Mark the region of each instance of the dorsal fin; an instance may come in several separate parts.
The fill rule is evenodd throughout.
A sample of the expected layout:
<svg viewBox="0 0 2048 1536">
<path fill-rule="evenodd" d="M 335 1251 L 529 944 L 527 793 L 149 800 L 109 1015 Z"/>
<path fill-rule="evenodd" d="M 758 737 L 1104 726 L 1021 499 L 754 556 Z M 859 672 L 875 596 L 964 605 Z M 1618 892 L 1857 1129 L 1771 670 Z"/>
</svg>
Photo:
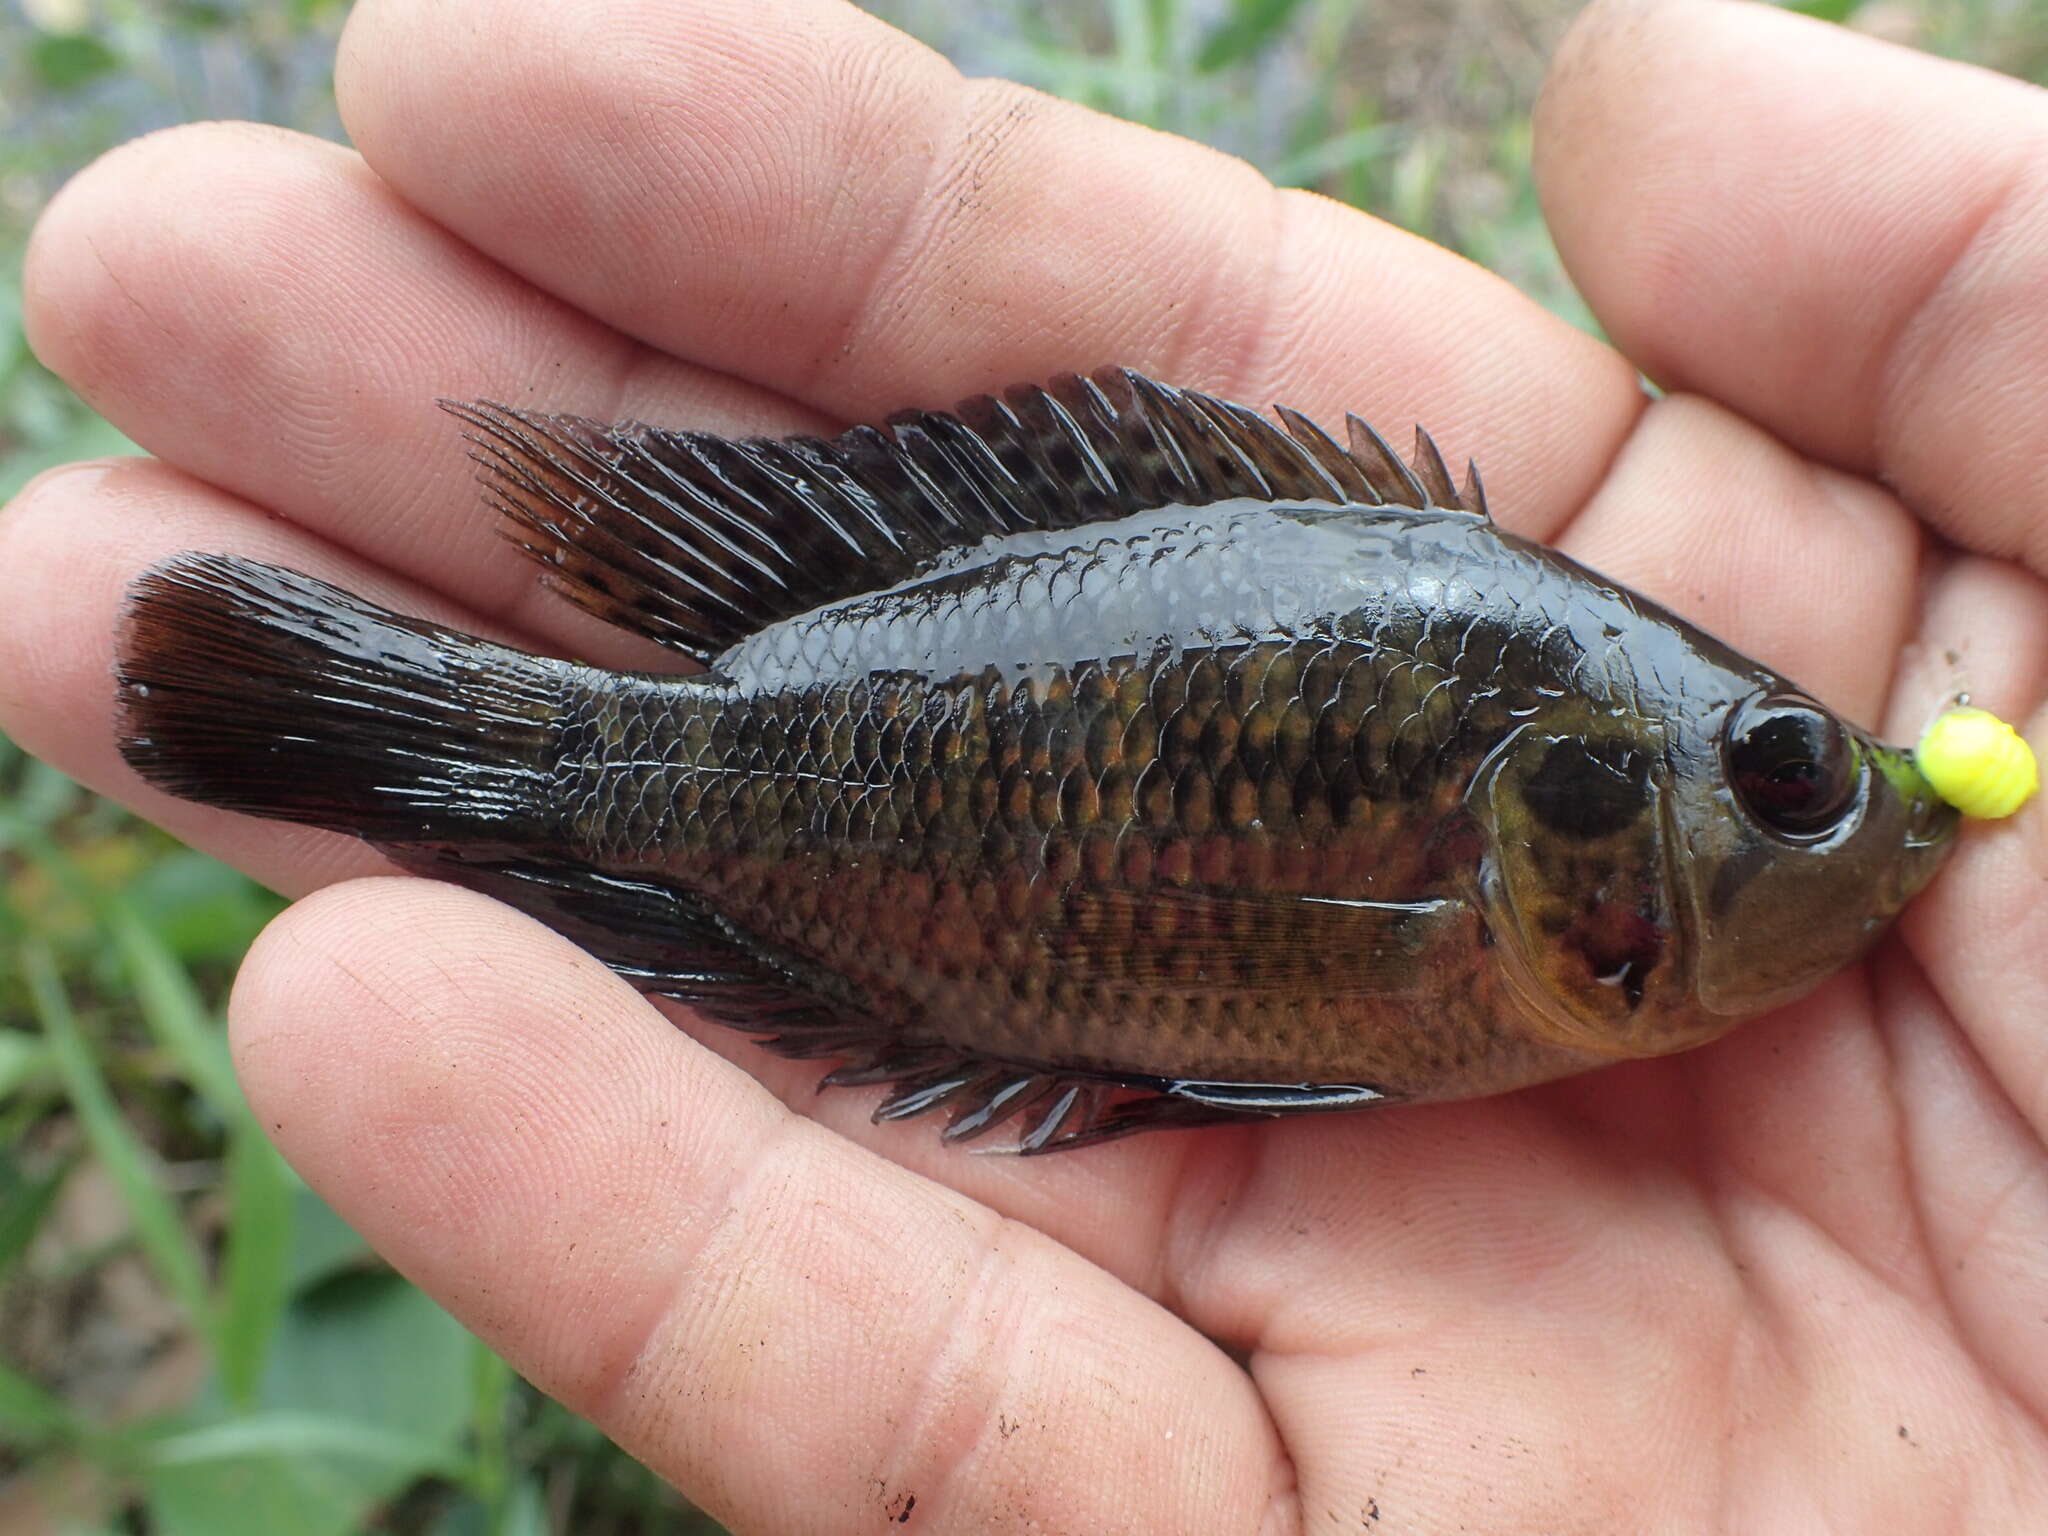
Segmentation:
<svg viewBox="0 0 2048 1536">
<path fill-rule="evenodd" d="M 912 576 L 946 549 L 1013 532 L 1079 527 L 1174 503 L 1201 505 L 1238 496 L 1277 501 L 1332 501 L 1486 513 L 1475 472 L 1457 492 L 1433 443 L 1421 433 L 1413 468 L 1355 415 L 1344 447 L 1296 411 L 1279 409 L 1280 426 L 1242 406 L 1114 368 L 967 400 L 950 412 L 908 411 L 833 438 L 742 439 L 536 413 L 494 403 L 442 403 L 465 422 L 491 503 L 507 518 L 513 539 L 551 571 L 567 596 L 600 617 L 705 661 L 767 624 Z"/>
</svg>

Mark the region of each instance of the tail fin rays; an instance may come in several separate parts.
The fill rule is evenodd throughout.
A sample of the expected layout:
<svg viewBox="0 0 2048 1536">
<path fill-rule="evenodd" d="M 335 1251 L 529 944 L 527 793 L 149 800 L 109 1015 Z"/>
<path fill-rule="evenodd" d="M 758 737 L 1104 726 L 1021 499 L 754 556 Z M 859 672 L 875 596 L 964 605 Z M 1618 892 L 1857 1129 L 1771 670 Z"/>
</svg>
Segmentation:
<svg viewBox="0 0 2048 1536">
<path fill-rule="evenodd" d="M 132 588 L 118 653 L 121 752 L 146 780 L 174 794 L 218 807 L 355 833 L 375 842 L 525 841 L 535 819 L 546 815 L 565 665 L 384 610 L 299 572 L 231 556 L 186 554 L 145 574 Z"/>
</svg>

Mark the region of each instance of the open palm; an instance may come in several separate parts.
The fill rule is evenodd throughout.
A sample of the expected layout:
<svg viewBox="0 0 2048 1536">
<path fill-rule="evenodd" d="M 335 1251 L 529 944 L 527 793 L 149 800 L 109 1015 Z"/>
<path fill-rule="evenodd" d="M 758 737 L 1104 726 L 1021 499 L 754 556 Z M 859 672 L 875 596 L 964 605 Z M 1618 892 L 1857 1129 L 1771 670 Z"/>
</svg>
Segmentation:
<svg viewBox="0 0 2048 1536">
<path fill-rule="evenodd" d="M 41 355 L 162 462 L 80 466 L 37 481 L 0 520 L 0 726 L 34 751 L 286 890 L 313 891 L 258 944 L 236 989 L 234 1043 L 250 1099 L 296 1165 L 380 1249 L 530 1375 L 742 1531 L 1295 1531 L 2009 1530 L 2048 1505 L 2048 854 L 2041 811 L 1978 829 L 1872 963 L 1712 1048 L 1491 1101 L 1137 1140 L 1028 1164 L 941 1148 L 931 1126 L 868 1127 L 869 1094 L 811 1095 L 815 1075 L 710 1026 L 675 1025 L 563 940 L 481 897 L 394 877 L 360 843 L 168 802 L 138 784 L 113 751 L 110 638 L 124 587 L 144 567 L 185 548 L 228 550 L 305 569 L 403 610 L 620 665 L 650 658 L 549 595 L 490 524 L 437 395 L 739 432 L 810 430 L 1112 360 L 1229 397 L 1429 426 L 1449 451 L 1482 459 L 1497 515 L 1663 601 L 1896 738 L 1954 689 L 2024 719 L 2047 690 L 2048 97 L 1767 11 L 1691 4 L 1596 6 L 1563 51 L 1538 125 L 1541 183 L 1560 247 L 1625 357 L 1575 333 L 1465 262 L 1329 202 L 1273 191 L 1240 163 L 995 82 L 978 82 L 835 0 L 369 0 L 346 34 L 339 90 L 360 154 L 249 126 L 180 128 L 115 153 L 61 195 L 30 253 L 28 322 Z M 1637 365 L 1673 392 L 1647 402 Z"/>
</svg>

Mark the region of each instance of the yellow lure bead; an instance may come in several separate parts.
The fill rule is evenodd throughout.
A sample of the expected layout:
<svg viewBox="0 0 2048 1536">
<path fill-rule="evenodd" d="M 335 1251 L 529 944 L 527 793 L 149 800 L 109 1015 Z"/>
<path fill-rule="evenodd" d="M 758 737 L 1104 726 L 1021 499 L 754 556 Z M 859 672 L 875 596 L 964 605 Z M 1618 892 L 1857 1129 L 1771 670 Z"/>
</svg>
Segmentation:
<svg viewBox="0 0 2048 1536">
<path fill-rule="evenodd" d="M 1984 710 L 1964 706 L 1944 713 L 1926 729 L 1914 754 L 1918 768 L 1939 797 L 1967 816 L 1986 820 L 2010 816 L 2035 794 L 2040 779 L 2033 750 L 2013 727 Z"/>
</svg>

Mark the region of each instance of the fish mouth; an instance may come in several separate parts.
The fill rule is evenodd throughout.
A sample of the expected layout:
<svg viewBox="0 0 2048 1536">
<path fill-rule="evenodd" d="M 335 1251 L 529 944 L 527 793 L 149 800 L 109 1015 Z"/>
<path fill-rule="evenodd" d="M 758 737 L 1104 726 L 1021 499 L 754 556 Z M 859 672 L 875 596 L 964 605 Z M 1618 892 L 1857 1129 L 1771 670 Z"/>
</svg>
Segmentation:
<svg viewBox="0 0 2048 1536">
<path fill-rule="evenodd" d="M 1928 794 L 1931 804 L 1924 808 L 1916 803 L 1910 816 L 1902 856 L 1897 865 L 1895 913 L 1931 882 L 1954 850 L 1961 812 Z"/>
<path fill-rule="evenodd" d="M 1962 814 L 1941 798 L 1923 776 L 1912 752 L 1877 747 L 1872 754 L 1878 770 L 1889 781 L 1903 803 L 1905 824 L 1900 859 L 1894 864 L 1885 892 L 1888 919 L 1930 883 L 1952 851 Z"/>
</svg>

